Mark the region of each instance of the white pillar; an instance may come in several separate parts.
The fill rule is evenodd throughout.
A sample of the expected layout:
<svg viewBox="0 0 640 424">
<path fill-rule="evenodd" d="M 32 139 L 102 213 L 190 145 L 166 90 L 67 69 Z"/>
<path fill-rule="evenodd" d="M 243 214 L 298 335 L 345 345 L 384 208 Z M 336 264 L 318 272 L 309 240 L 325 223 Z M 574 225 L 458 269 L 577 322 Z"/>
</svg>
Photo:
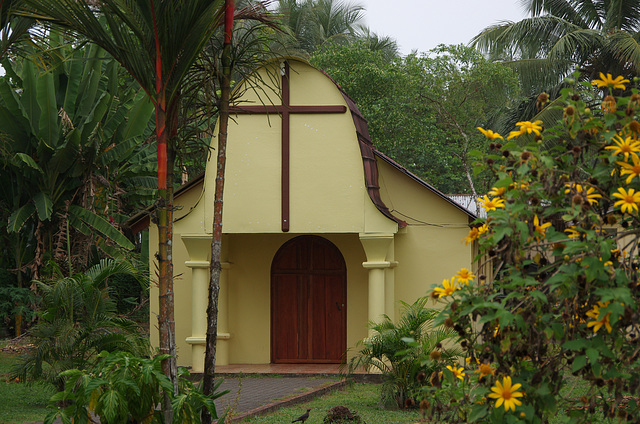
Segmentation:
<svg viewBox="0 0 640 424">
<path fill-rule="evenodd" d="M 390 301 L 386 299 L 387 295 L 385 285 L 385 278 L 386 270 L 394 265 L 388 256 L 394 238 L 394 234 L 380 233 L 364 233 L 359 235 L 362 244 L 368 261 L 362 263 L 363 267 L 369 271 L 368 298 L 368 318 L 370 322 L 379 322 L 384 314 L 393 311 L 386 311 L 386 304 Z M 373 331 L 369 330 L 369 336 L 371 336 Z"/>
<path fill-rule="evenodd" d="M 190 260 L 185 262 L 186 266 L 192 269 L 192 286 L 191 335 L 185 339 L 192 347 L 191 358 L 192 372 L 203 372 L 206 342 L 207 318 L 206 314 L 209 296 L 210 266 L 211 236 L 207 234 L 183 234 L 182 239 L 188 251 Z M 229 262 L 223 261 L 220 279 L 220 287 L 218 303 L 218 324 L 216 354 L 216 365 L 229 365 L 229 343 L 230 339 L 228 317 L 228 270 L 230 266 Z M 223 239 L 223 260 L 226 259 L 226 244 Z"/>
<path fill-rule="evenodd" d="M 192 269 L 192 297 L 191 320 L 191 336 L 186 338 L 187 343 L 191 344 L 192 349 L 191 356 L 192 372 L 204 372 L 204 363 L 206 343 L 206 329 L 207 325 L 206 318 L 206 312 L 208 301 L 209 269 L 210 265 L 209 261 L 202 261 L 192 260 L 184 262 L 186 266 Z"/>
</svg>

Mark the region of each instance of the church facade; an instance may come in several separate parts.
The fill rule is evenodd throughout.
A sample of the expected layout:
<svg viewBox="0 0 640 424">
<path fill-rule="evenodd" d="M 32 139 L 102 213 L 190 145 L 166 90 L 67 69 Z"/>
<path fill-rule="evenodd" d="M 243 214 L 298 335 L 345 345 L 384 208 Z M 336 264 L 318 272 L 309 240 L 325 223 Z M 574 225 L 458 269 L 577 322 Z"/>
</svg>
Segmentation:
<svg viewBox="0 0 640 424">
<path fill-rule="evenodd" d="M 259 70 L 262 86 L 244 92 L 234 110 L 229 129 L 223 212 L 223 265 L 219 303 L 217 364 L 310 363 L 337 363 L 345 360 L 345 352 L 368 334 L 368 323 L 385 315 L 398 320 L 399 301 L 411 302 L 429 293 L 430 286 L 454 275 L 462 267 L 471 268 L 473 250 L 461 241 L 467 234 L 474 215 L 376 150 L 368 134 L 366 122 L 351 99 L 326 74 L 297 59 L 282 59 L 271 62 Z M 203 370 L 216 160 L 213 151 L 205 175 L 177 192 L 173 244 L 176 338 L 179 365 L 190 366 L 195 373 Z M 158 309 L 157 288 L 151 287 L 151 321 L 154 328 Z M 150 225 L 150 260 L 157 249 L 157 229 Z M 152 343 L 158 344 L 156 332 L 152 332 Z"/>
</svg>

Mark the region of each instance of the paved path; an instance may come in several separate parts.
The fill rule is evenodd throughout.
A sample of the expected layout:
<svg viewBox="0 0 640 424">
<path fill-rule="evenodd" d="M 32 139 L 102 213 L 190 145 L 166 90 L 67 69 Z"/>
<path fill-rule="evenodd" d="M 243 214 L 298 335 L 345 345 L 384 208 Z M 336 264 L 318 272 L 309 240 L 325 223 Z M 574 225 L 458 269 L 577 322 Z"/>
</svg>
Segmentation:
<svg viewBox="0 0 640 424">
<path fill-rule="evenodd" d="M 309 377 L 247 376 L 242 378 L 234 377 L 226 377 L 219 390 L 230 390 L 230 392 L 217 400 L 216 405 L 220 415 L 230 406 L 231 408 L 234 422 L 253 415 L 259 415 L 267 413 L 284 406 L 288 406 L 303 402 L 332 390 L 342 387 L 346 383 L 342 379 L 335 377 Z"/>
</svg>

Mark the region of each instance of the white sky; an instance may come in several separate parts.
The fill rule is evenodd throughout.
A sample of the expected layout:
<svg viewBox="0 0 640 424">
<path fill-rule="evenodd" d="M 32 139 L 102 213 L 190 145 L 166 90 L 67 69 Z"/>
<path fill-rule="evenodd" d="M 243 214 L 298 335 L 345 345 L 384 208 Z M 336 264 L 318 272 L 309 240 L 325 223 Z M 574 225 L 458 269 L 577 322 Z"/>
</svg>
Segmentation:
<svg viewBox="0 0 640 424">
<path fill-rule="evenodd" d="M 476 35 L 488 26 L 504 21 L 518 21 L 526 17 L 519 0 L 356 0 L 351 3 L 360 4 L 366 8 L 364 23 L 372 32 L 394 38 L 398 43 L 401 54 L 405 55 L 416 49 L 420 52 L 425 52 L 441 44 L 466 44 Z"/>
</svg>

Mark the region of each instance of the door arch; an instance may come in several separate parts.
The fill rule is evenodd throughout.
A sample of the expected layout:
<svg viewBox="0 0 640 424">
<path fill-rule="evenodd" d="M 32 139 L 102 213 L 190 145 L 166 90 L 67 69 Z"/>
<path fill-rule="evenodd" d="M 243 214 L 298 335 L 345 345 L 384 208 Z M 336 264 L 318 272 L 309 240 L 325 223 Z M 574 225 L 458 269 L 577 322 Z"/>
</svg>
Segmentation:
<svg viewBox="0 0 640 424">
<path fill-rule="evenodd" d="M 305 235 L 294 238 L 283 244 L 274 257 L 271 269 L 271 357 L 273 363 L 341 363 L 346 349 L 346 266 L 342 254 L 334 244 L 322 237 Z"/>
</svg>

